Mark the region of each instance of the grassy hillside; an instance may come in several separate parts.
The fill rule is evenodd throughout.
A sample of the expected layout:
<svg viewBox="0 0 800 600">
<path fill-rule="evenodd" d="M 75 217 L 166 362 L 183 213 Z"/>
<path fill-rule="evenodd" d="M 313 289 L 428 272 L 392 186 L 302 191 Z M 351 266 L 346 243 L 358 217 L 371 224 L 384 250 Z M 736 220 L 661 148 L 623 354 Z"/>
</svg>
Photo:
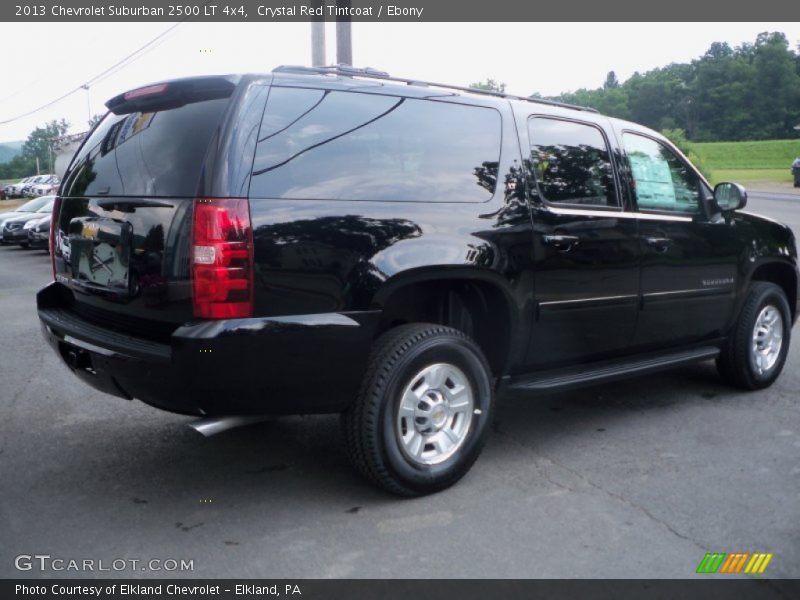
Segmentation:
<svg viewBox="0 0 800 600">
<path fill-rule="evenodd" d="M 703 167 L 711 176 L 712 181 L 763 181 L 790 182 L 792 178 L 790 170 L 793 160 L 800 156 L 800 138 L 791 140 L 778 140 L 737 142 L 692 143 L 691 148 L 699 157 Z"/>
<path fill-rule="evenodd" d="M 0 143 L 0 163 L 4 163 L 8 162 L 21 153 L 22 147 L 24 143 L 23 141 L 18 141 L 14 142 L 6 142 Z"/>
<path fill-rule="evenodd" d="M 692 143 L 692 147 L 710 169 L 770 169 L 789 168 L 793 160 L 800 156 L 800 138 L 792 140 L 777 140 L 742 142 Z"/>
</svg>

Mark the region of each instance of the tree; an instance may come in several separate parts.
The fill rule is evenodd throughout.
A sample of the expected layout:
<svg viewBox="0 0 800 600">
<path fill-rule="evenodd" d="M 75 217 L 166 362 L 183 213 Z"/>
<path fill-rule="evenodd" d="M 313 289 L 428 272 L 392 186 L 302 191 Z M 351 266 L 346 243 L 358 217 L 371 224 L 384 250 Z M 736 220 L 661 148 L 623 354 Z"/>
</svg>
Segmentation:
<svg viewBox="0 0 800 600">
<path fill-rule="evenodd" d="M 102 114 L 94 114 L 90 119 L 88 122 L 88 126 L 90 130 L 91 129 L 101 120 L 102 120 L 103 116 Z"/>
<path fill-rule="evenodd" d="M 506 84 L 504 83 L 498 82 L 491 78 L 488 78 L 484 81 L 470 84 L 469 87 L 477 89 L 496 92 L 501 93 L 505 93 Z"/>
<path fill-rule="evenodd" d="M 800 48 L 791 48 L 784 34 L 777 32 L 767 32 L 758 35 L 754 43 L 744 43 L 734 48 L 724 42 L 714 42 L 703 55 L 688 63 L 676 63 L 635 74 L 623 83 L 618 81 L 614 72 L 609 72 L 602 87 L 560 94 L 550 99 L 591 107 L 611 116 L 629 119 L 658 130 L 669 129 L 683 129 L 688 139 L 693 141 L 746 140 L 778 138 L 790 138 L 797 135 L 792 128 L 800 122 Z"/>
<path fill-rule="evenodd" d="M 627 93 L 623 88 L 608 89 L 600 88 L 592 90 L 580 89 L 575 92 L 562 94 L 549 99 L 570 104 L 593 108 L 604 114 L 614 117 L 625 119 L 631 119 L 628 103 L 628 97 Z M 541 97 L 535 95 L 531 97 Z"/>
<path fill-rule="evenodd" d="M 788 137 L 793 133 L 792 128 L 800 117 L 800 84 L 795 65 L 796 58 L 789 49 L 788 41 L 783 33 L 763 33 L 758 36 L 755 46 L 753 65 L 755 69 L 755 85 L 758 92 L 753 98 L 754 116 L 757 136 L 765 138 L 777 138 Z"/>
<path fill-rule="evenodd" d="M 35 128 L 28 137 L 22 148 L 22 155 L 34 161 L 38 158 L 40 165 L 48 167 L 50 172 L 52 172 L 54 159 L 53 150 L 53 146 L 56 140 L 66 134 L 70 125 L 65 119 L 51 121 L 44 126 Z"/>
<path fill-rule="evenodd" d="M 694 150 L 691 144 L 686 137 L 685 130 L 679 129 L 665 129 L 660 132 L 675 145 L 680 151 L 684 153 L 691 162 L 708 178 L 709 172 L 705 164 L 698 154 Z"/>
<path fill-rule="evenodd" d="M 606 90 L 614 89 L 618 88 L 620 84 L 614 71 L 613 70 L 608 72 L 603 87 Z"/>
<path fill-rule="evenodd" d="M 17 178 L 21 179 L 28 176 L 36 174 L 36 168 L 35 159 L 20 154 L 14 157 L 11 161 L 0 164 L 0 179 L 8 179 Z"/>
</svg>

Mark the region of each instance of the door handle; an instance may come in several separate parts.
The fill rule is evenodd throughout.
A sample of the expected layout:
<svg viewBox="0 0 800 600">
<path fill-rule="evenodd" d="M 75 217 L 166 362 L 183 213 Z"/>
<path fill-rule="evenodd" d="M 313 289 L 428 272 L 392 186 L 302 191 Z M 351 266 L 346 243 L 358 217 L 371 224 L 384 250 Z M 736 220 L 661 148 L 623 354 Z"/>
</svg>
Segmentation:
<svg viewBox="0 0 800 600">
<path fill-rule="evenodd" d="M 580 242 L 579 236 L 555 234 L 542 235 L 543 242 L 554 247 L 559 251 L 564 252 L 570 251 L 569 250 Z"/>
<path fill-rule="evenodd" d="M 646 244 L 652 247 L 654 247 L 657 251 L 662 252 L 666 251 L 673 242 L 673 240 L 669 238 L 665 237 L 654 236 L 650 236 L 644 238 Z"/>
</svg>

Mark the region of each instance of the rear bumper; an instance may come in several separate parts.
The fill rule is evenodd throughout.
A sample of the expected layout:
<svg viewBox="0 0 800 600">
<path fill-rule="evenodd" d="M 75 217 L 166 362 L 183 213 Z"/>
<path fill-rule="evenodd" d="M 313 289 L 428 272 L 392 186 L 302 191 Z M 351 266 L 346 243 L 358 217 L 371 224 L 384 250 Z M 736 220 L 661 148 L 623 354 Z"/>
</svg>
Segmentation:
<svg viewBox="0 0 800 600">
<path fill-rule="evenodd" d="M 185 414 L 229 415 L 234 414 L 299 414 L 339 412 L 347 407 L 357 393 L 366 365 L 379 312 L 338 313 L 194 322 L 177 328 L 167 344 L 136 338 L 94 325 L 70 311 L 63 286 L 53 282 L 37 294 L 37 307 L 44 337 L 75 375 L 96 389 L 127 399 L 135 398 L 162 409 Z"/>
</svg>

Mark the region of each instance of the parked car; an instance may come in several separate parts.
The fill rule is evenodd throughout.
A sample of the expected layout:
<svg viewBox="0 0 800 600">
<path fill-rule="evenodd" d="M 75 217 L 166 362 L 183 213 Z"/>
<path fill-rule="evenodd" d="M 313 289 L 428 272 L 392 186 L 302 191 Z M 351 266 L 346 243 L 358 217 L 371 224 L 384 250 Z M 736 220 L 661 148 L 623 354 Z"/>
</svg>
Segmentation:
<svg viewBox="0 0 800 600">
<path fill-rule="evenodd" d="M 42 182 L 32 185 L 28 191 L 28 195 L 36 197 L 46 195 L 54 194 L 57 192 L 60 180 L 57 176 L 51 175 Z"/>
<path fill-rule="evenodd" d="M 48 249 L 49 245 L 49 236 L 52 214 L 53 213 L 49 213 L 43 217 L 33 219 L 24 224 L 23 228 L 27 233 L 27 246 L 34 249 L 39 248 L 44 249 Z"/>
<path fill-rule="evenodd" d="M 37 185 L 41 185 L 47 183 L 54 175 L 44 174 L 46 175 L 40 175 L 36 177 L 30 182 L 23 186 L 22 191 L 22 195 L 26 197 L 35 197 L 34 189 Z"/>
<path fill-rule="evenodd" d="M 8 184 L 6 187 L 6 192 L 9 198 L 19 197 L 23 195 L 22 191 L 25 186 L 31 183 L 37 176 L 32 176 L 30 177 L 24 178 L 15 184 Z"/>
<path fill-rule="evenodd" d="M 794 187 L 800 187 L 800 157 L 795 159 L 792 165 L 792 170 L 794 182 Z"/>
<path fill-rule="evenodd" d="M 26 230 L 26 226 L 31 222 L 31 227 L 37 222 L 53 210 L 55 198 L 50 197 L 50 199 L 32 214 L 24 213 L 16 217 L 9 218 L 4 221 L 2 232 L 4 243 L 14 243 L 26 248 L 29 246 L 28 233 L 29 226 Z"/>
<path fill-rule="evenodd" d="M 29 217 L 48 202 L 54 199 L 54 196 L 46 196 L 37 198 L 24 203 L 13 211 L 2 213 L 0 213 L 0 244 L 6 243 L 3 237 L 3 229 L 5 222 L 10 219 L 22 216 L 27 216 Z"/>
<path fill-rule="evenodd" d="M 724 380 L 749 391 L 771 385 L 782 371 L 799 305 L 796 239 L 788 226 L 744 212 L 746 190 L 735 183 L 720 183 L 714 188 L 664 136 L 643 126 L 564 104 L 394 78 L 373 70 L 282 67 L 270 74 L 174 80 L 123 93 L 107 102 L 109 111 L 80 147 L 64 177 L 53 225 L 55 239 L 69 238 L 69 257 L 54 243 L 54 280 L 36 296 L 45 339 L 77 377 L 103 392 L 225 425 L 228 415 L 340 413 L 351 462 L 370 480 L 396 494 L 417 495 L 444 489 L 467 473 L 489 434 L 496 393 L 535 395 L 714 359 Z"/>
</svg>

